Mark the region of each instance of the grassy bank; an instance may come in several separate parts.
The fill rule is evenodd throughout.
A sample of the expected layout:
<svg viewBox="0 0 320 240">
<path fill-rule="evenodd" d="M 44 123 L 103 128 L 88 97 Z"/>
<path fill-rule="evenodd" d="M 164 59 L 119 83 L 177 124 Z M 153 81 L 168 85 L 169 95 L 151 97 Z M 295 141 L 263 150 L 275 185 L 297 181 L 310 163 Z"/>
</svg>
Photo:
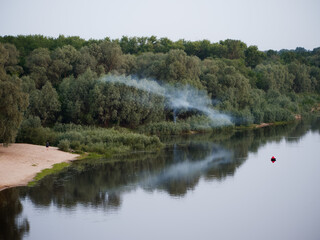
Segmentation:
<svg viewBox="0 0 320 240">
<path fill-rule="evenodd" d="M 66 162 L 61 162 L 63 163 L 54 164 L 52 168 L 48 168 L 43 170 L 36 175 L 33 180 L 28 183 L 29 188 L 31 186 L 37 185 L 36 184 L 36 183 L 45 177 L 49 175 L 56 174 L 60 172 L 64 169 L 70 165 L 70 163 Z"/>
<path fill-rule="evenodd" d="M 274 111 L 271 119 L 272 121 L 265 121 L 266 124 L 262 125 L 257 122 L 253 122 L 243 114 L 240 122 L 234 121 L 234 115 L 232 121 L 237 123 L 232 123 L 227 119 L 217 121 L 213 121 L 204 115 L 196 115 L 183 119 L 179 119 L 175 122 L 169 121 L 155 122 L 139 126 L 134 130 L 119 127 L 111 128 L 105 128 L 93 126 L 87 126 L 72 124 L 65 124 L 57 123 L 51 127 L 43 127 L 39 117 L 30 117 L 22 122 L 17 137 L 17 142 L 28 143 L 42 145 L 49 141 L 52 146 L 57 146 L 64 151 L 69 151 L 81 154 L 88 153 L 95 158 L 103 156 L 108 157 L 115 154 L 124 153 L 135 151 L 155 150 L 164 146 L 158 137 L 164 135 L 175 135 L 190 134 L 202 132 L 222 132 L 260 127 L 271 125 L 285 124 L 294 121 L 293 113 L 284 119 L 281 112 Z M 313 100 L 305 111 L 300 112 L 303 118 L 309 115 L 319 114 L 319 110 L 313 106 L 318 106 Z M 237 115 L 238 121 L 240 115 Z M 313 111 L 311 112 L 311 106 Z"/>
<path fill-rule="evenodd" d="M 158 137 L 154 136 L 147 136 L 142 134 L 136 133 L 124 128 L 115 129 L 115 128 L 108 129 L 99 127 L 89 126 L 84 126 L 72 124 L 56 124 L 53 128 L 42 127 L 39 118 L 30 118 L 23 122 L 18 133 L 17 142 L 21 142 L 42 145 L 49 141 L 51 145 L 58 146 L 60 150 L 75 152 L 80 154 L 85 152 L 92 153 L 96 153 L 102 155 L 110 156 L 116 153 L 121 153 L 139 150 L 153 150 L 161 148 L 162 145 Z"/>
<path fill-rule="evenodd" d="M 165 121 L 156 123 L 152 123 L 141 126 L 138 128 L 138 132 L 142 134 L 153 135 L 158 135 L 156 136 L 165 135 L 176 135 L 197 133 L 204 132 L 209 132 L 225 130 L 231 129 L 235 126 L 227 120 L 222 120 L 214 122 L 207 117 L 202 115 L 203 116 L 193 116 L 183 120 L 178 120 L 175 122 L 169 121 Z"/>
</svg>

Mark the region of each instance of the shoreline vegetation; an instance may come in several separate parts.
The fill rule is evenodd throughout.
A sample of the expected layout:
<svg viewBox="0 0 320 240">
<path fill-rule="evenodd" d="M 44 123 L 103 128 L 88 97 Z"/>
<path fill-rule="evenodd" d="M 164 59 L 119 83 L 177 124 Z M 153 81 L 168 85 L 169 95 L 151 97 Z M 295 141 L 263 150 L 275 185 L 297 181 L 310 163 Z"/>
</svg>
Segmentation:
<svg viewBox="0 0 320 240">
<path fill-rule="evenodd" d="M 261 51 L 255 46 L 248 46 L 239 40 L 228 39 L 215 43 L 205 40 L 199 41 L 171 40 L 166 38 L 146 37 L 122 37 L 121 39 L 85 40 L 78 37 L 66 37 L 62 35 L 57 38 L 50 38 L 39 35 L 20 36 L 0 36 L 0 142 L 6 146 L 11 143 L 27 143 L 45 146 L 46 141 L 62 150 L 93 157 L 108 157 L 118 154 L 146 150 L 155 151 L 165 146 L 160 140 L 160 136 L 202 133 L 207 132 L 218 133 L 245 129 L 258 128 L 290 122 L 320 113 L 320 47 L 310 50 L 299 47 L 293 50 Z M 217 113 L 221 118 L 215 118 Z"/>
<path fill-rule="evenodd" d="M 38 141 L 42 138 L 46 139 L 51 135 L 51 140 L 56 133 L 55 139 L 60 139 L 58 147 L 50 146 L 48 151 L 44 144 L 40 145 L 20 143 L 12 144 L 7 148 L 0 145 L 0 176 L 0 191 L 8 188 L 20 186 L 27 186 L 31 187 L 37 184 L 37 182 L 49 175 L 56 174 L 64 170 L 70 165 L 72 161 L 89 161 L 95 159 L 110 159 L 111 162 L 114 155 L 124 155 L 141 151 L 158 151 L 166 145 L 159 140 L 160 136 L 187 135 L 212 133 L 218 136 L 223 135 L 229 135 L 236 131 L 242 131 L 251 130 L 273 126 L 285 125 L 302 120 L 300 116 L 293 121 L 289 122 L 279 122 L 255 124 L 244 126 L 236 126 L 206 129 L 190 130 L 173 134 L 166 131 L 158 137 L 152 136 L 151 141 L 148 147 L 144 149 L 143 141 L 139 140 L 142 134 L 130 133 L 129 138 L 137 143 L 136 148 L 124 146 L 122 142 L 117 145 L 115 140 L 107 149 L 103 147 L 109 144 L 98 143 L 95 147 L 95 144 L 86 147 L 79 141 L 81 134 L 87 135 L 93 137 L 94 135 L 87 132 L 95 128 L 71 124 L 67 125 L 60 124 L 51 129 L 29 129 L 29 131 L 41 133 L 43 130 L 46 134 L 44 138 L 41 135 L 35 136 Z M 119 130 L 128 134 L 127 128 Z M 150 137 L 144 135 L 144 139 L 150 141 Z M 75 132 L 77 132 L 76 138 L 76 142 L 74 142 Z M 20 175 L 14 179 L 15 174 L 13 172 Z M 122 137 L 121 141 L 125 139 L 123 135 L 119 135 Z M 76 146 L 76 149 L 72 149 L 71 146 Z M 90 151 L 82 151 L 87 148 Z M 8 168 L 8 160 L 11 162 Z M 113 129 L 111 131 L 118 131 Z M 101 129 L 97 131 L 101 132 Z"/>
</svg>

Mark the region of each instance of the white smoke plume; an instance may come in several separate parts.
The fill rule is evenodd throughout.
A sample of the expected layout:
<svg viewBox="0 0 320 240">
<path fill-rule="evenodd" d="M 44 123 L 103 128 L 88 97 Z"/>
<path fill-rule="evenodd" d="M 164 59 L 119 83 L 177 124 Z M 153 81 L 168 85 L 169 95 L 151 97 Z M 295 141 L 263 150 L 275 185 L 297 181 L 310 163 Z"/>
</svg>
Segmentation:
<svg viewBox="0 0 320 240">
<path fill-rule="evenodd" d="M 169 105 L 168 107 L 173 110 L 174 115 L 178 109 L 197 110 L 204 114 L 213 122 L 215 126 L 230 125 L 232 124 L 231 117 L 225 114 L 221 113 L 217 111 L 212 108 L 212 100 L 208 96 L 207 92 L 203 90 L 199 90 L 187 85 L 176 87 L 172 86 L 168 84 L 160 84 L 156 81 L 148 79 L 136 79 L 129 76 L 122 76 L 108 75 L 100 79 L 104 81 L 112 83 L 118 83 L 122 84 L 155 94 L 162 96 L 167 99 Z"/>
</svg>

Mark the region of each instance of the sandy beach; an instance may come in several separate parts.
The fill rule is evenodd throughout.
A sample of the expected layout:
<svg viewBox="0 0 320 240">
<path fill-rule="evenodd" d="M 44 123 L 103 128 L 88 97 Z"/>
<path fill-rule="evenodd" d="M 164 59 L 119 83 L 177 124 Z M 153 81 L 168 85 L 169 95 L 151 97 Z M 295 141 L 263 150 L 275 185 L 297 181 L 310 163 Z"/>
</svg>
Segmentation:
<svg viewBox="0 0 320 240">
<path fill-rule="evenodd" d="M 44 169 L 49 168 L 54 164 L 58 163 L 71 161 L 76 159 L 79 155 L 69 153 L 61 151 L 56 147 L 49 147 L 47 150 L 45 146 L 34 145 L 30 144 L 12 144 L 8 147 L 4 147 L 0 144 L 0 191 L 10 187 L 27 185 L 29 181 L 33 179 L 37 173 Z"/>
</svg>

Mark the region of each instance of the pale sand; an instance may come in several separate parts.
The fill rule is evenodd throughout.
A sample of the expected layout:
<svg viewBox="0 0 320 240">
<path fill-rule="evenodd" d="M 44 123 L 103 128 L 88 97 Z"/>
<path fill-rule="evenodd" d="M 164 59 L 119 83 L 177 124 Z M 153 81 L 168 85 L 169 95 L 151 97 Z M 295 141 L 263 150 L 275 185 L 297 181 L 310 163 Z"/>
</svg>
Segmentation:
<svg viewBox="0 0 320 240">
<path fill-rule="evenodd" d="M 42 170 L 47 168 L 51 168 L 53 164 L 75 160 L 76 160 L 79 155 L 65 152 L 59 150 L 55 147 L 49 147 L 47 151 L 45 146 L 34 145 L 30 144 L 12 144 L 8 147 L 4 147 L 0 143 L 0 191 L 6 188 L 17 186 L 21 186 L 26 185 L 34 178 L 36 174 Z"/>
</svg>

